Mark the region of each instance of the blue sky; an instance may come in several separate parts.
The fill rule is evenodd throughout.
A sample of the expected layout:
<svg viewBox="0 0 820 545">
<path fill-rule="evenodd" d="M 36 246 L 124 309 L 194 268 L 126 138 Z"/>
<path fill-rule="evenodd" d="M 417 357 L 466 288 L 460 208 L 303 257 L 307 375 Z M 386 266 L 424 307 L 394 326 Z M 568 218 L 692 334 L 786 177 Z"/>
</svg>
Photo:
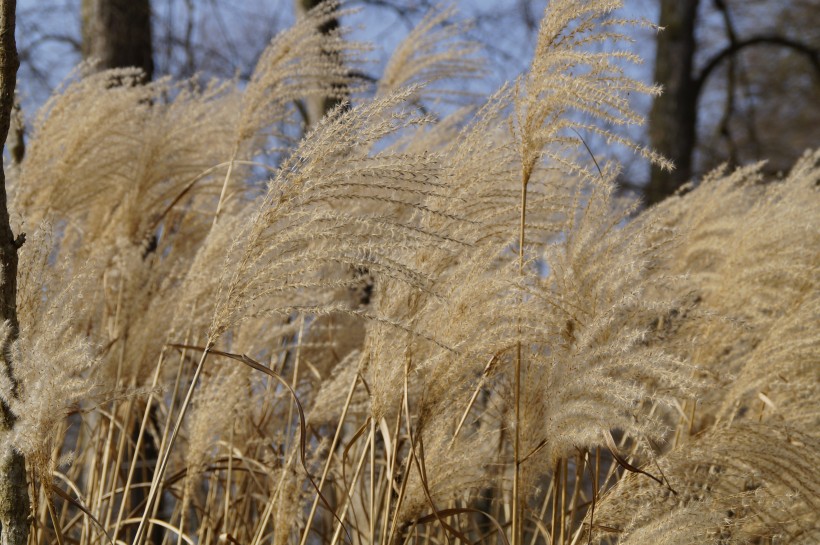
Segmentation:
<svg viewBox="0 0 820 545">
<path fill-rule="evenodd" d="M 156 77 L 169 73 L 179 77 L 189 77 L 197 70 L 205 77 L 229 77 L 249 74 L 259 53 L 277 31 L 290 24 L 294 19 L 293 0 L 152 0 Z M 23 63 L 17 80 L 27 118 L 32 119 L 34 111 L 80 60 L 80 0 L 18 0 L 17 37 Z M 474 22 L 468 36 L 482 44 L 487 74 L 480 80 L 464 84 L 481 96 L 486 96 L 524 71 L 530 62 L 537 26 L 546 5 L 546 0 L 463 0 L 455 3 L 459 20 Z M 378 77 L 391 52 L 426 10 L 422 2 L 414 0 L 390 0 L 391 8 L 384 8 L 382 0 L 357 0 L 346 3 L 357 12 L 344 18 L 343 24 L 350 28 L 350 39 L 372 42 L 376 46 L 371 55 L 373 62 L 364 68 L 367 73 Z M 635 50 L 647 60 L 643 66 L 629 68 L 633 76 L 647 82 L 651 81 L 654 34 L 650 29 L 635 30 Z M 656 2 L 652 0 L 630 0 L 623 13 L 625 17 L 656 17 Z M 646 171 L 644 163 L 620 152 L 620 158 L 636 179 L 643 179 Z M 594 152 L 603 156 L 611 152 L 601 143 L 590 142 Z M 648 111 L 651 101 L 635 97 L 638 110 Z M 632 132 L 633 138 L 642 138 L 643 132 L 639 129 Z M 188 34 L 192 47 L 184 46 Z"/>
</svg>

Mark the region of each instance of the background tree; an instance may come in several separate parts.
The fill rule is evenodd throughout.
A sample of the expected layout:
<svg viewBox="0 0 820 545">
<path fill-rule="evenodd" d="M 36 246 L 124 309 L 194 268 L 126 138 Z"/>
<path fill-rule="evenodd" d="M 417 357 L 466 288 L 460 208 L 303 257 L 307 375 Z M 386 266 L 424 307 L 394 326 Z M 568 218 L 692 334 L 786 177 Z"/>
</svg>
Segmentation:
<svg viewBox="0 0 820 545">
<path fill-rule="evenodd" d="M 342 102 L 341 98 L 324 96 L 326 97 L 311 97 L 306 100 L 306 124 L 312 125 L 317 122 L 332 109 Z M 295 5 L 296 11 L 301 18 L 309 11 L 315 8 L 321 4 L 324 0 L 296 0 Z M 330 34 L 339 29 L 339 23 L 338 19 L 334 18 L 320 26 L 319 30 L 324 34 Z"/>
<path fill-rule="evenodd" d="M 664 94 L 654 101 L 649 117 L 649 137 L 651 145 L 676 163 L 675 171 L 665 172 L 653 167 L 644 193 L 647 204 L 657 203 L 695 175 L 726 161 L 733 165 L 769 157 L 775 171 L 785 169 L 815 139 L 820 113 L 812 104 L 820 104 L 820 56 L 818 52 L 817 11 L 804 2 L 783 3 L 769 1 L 741 2 L 722 0 L 701 3 L 697 0 L 660 0 L 659 24 L 665 30 L 658 34 L 654 80 L 664 86 Z"/>
<path fill-rule="evenodd" d="M 131 67 L 139 67 L 145 75 L 146 80 L 152 79 L 154 70 L 152 40 L 151 9 L 150 0 L 82 0 L 82 57 L 98 59 L 100 69 Z"/>
<path fill-rule="evenodd" d="M 643 111 L 651 114 L 650 129 L 639 137 L 660 150 L 677 163 L 675 172 L 627 170 L 624 184 L 645 195 L 648 203 L 656 202 L 683 182 L 727 160 L 733 163 L 768 158 L 770 171 L 784 170 L 804 148 L 816 141 L 816 127 L 820 121 L 820 89 L 816 58 L 820 17 L 813 1 L 738 0 L 632 0 L 627 7 L 635 16 L 657 13 L 664 32 L 635 33 L 648 55 L 657 44 L 656 69 L 649 65 L 640 77 L 663 84 L 667 93 L 655 103 L 642 104 Z M 153 4 L 154 65 L 158 74 L 186 77 L 193 75 L 247 78 L 260 50 L 273 34 L 291 23 L 302 0 L 251 1 L 236 5 L 217 1 L 165 0 Z M 41 2 L 22 0 L 19 37 L 26 90 L 23 99 L 36 94 L 40 103 L 81 56 L 82 40 L 76 28 L 61 23 L 79 17 L 78 0 L 52 0 L 47 9 Z M 459 2 L 459 18 L 474 20 L 469 36 L 483 43 L 489 72 L 486 88 L 470 84 L 464 91 L 490 92 L 501 82 L 514 79 L 525 67 L 525 59 L 530 57 L 537 17 L 546 2 L 517 2 L 512 10 L 476 2 Z M 369 28 L 366 34 L 353 37 L 378 42 L 379 48 L 372 55 L 381 64 L 402 37 L 422 18 L 432 2 L 403 0 L 350 0 L 347 5 L 363 8 L 358 14 L 345 15 L 342 25 Z M 588 140 L 594 153 L 606 144 Z M 368 75 L 378 74 L 378 67 L 367 66 Z"/>
<path fill-rule="evenodd" d="M 648 205 L 660 201 L 677 187 L 690 178 L 692 171 L 692 154 L 695 144 L 697 99 L 692 70 L 696 50 L 695 23 L 699 0 L 660 0 L 659 24 L 665 31 L 658 33 L 655 64 L 655 81 L 664 87 L 664 93 L 655 99 L 649 117 L 649 138 L 652 146 L 673 161 L 676 168 L 671 172 L 660 169 L 657 165 L 652 165 L 650 180 L 644 192 Z"/>
<path fill-rule="evenodd" d="M 820 15 L 814 2 L 799 0 L 779 4 L 763 0 L 739 1 L 715 0 L 709 4 L 713 15 L 701 24 L 702 43 L 699 62 L 701 67 L 700 111 L 717 111 L 720 115 L 703 115 L 700 124 L 695 159 L 701 174 L 727 160 L 732 166 L 763 160 L 767 161 L 766 170 L 773 174 L 787 171 L 805 149 L 816 146 L 820 121 L 820 65 Z"/>
<path fill-rule="evenodd" d="M 154 72 L 152 19 L 151 0 L 82 0 L 81 13 L 82 54 L 84 60 L 92 60 L 98 70 L 136 67 L 142 71 L 141 84 L 152 80 Z M 140 422 L 134 422 L 132 426 L 131 439 L 136 443 L 141 443 L 146 462 L 140 470 L 140 477 L 147 482 L 151 482 L 159 452 L 153 433 L 148 433 L 142 438 L 140 432 Z M 137 488 L 131 492 L 131 501 L 137 505 L 144 500 L 146 493 L 145 489 Z M 144 257 L 157 248 L 157 239 L 153 235 L 147 244 Z M 155 407 L 149 411 L 149 420 L 156 430 L 158 418 Z M 132 84 L 133 80 L 121 83 Z M 128 335 L 125 330 L 121 335 Z"/>
<path fill-rule="evenodd" d="M 17 251 L 24 240 L 23 234 L 15 238 L 10 223 L 4 169 L 0 164 L 0 319 L 4 322 L 2 340 L 0 344 L 0 358 L 2 362 L 2 381 L 11 386 L 11 395 L 15 395 L 17 390 L 17 377 L 9 357 L 12 342 L 16 339 L 19 329 L 17 314 L 17 272 L 18 260 Z M 0 446 L 0 544 L 5 545 L 23 545 L 28 542 L 30 505 L 26 477 L 26 462 L 24 456 L 7 441 L 1 441 Z M 13 105 L 17 71 L 19 64 L 15 39 L 15 18 L 16 0 L 0 0 L 0 147 L 4 147 L 9 130 L 11 113 Z M 9 433 L 17 420 L 9 405 L 11 400 L 4 398 L 0 404 L 0 430 Z"/>
</svg>

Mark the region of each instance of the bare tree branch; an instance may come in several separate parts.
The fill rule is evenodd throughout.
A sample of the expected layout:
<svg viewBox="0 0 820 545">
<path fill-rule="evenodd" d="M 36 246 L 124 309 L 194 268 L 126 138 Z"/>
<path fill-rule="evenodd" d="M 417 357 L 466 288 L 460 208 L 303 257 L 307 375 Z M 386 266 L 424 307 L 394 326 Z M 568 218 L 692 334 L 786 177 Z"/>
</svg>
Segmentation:
<svg viewBox="0 0 820 545">
<path fill-rule="evenodd" d="M 737 147 L 731 133 L 731 122 L 735 112 L 735 96 L 737 80 L 738 65 L 735 55 L 728 57 L 729 66 L 726 75 L 726 86 L 725 107 L 720 121 L 717 128 L 719 135 L 723 138 L 726 143 L 728 151 L 730 165 L 734 166 L 738 164 L 738 152 Z M 714 0 L 714 4 L 722 16 L 724 23 L 725 30 L 731 44 L 736 44 L 738 41 L 734 23 L 728 6 L 724 0 Z"/>
<path fill-rule="evenodd" d="M 798 40 L 779 35 L 758 35 L 731 43 L 712 57 L 704 66 L 700 73 L 695 79 L 696 93 L 699 94 L 708 78 L 721 63 L 746 48 L 759 45 L 767 45 L 787 48 L 805 56 L 812 65 L 816 73 L 820 76 L 820 51 Z"/>
</svg>

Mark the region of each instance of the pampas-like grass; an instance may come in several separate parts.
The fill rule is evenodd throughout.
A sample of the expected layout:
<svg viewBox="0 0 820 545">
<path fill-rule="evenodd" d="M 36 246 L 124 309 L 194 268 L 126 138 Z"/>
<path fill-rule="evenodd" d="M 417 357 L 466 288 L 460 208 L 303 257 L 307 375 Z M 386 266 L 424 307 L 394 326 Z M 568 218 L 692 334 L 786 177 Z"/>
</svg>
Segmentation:
<svg viewBox="0 0 820 545">
<path fill-rule="evenodd" d="M 248 84 L 176 82 L 112 86 L 135 72 L 77 73 L 39 113 L 25 159 L 9 174 L 15 214 L 31 232 L 19 258 L 20 336 L 8 347 L 20 384 L 0 383 L 0 394 L 18 416 L 16 429 L 0 438 L 27 455 L 33 476 L 32 542 L 360 544 L 423 542 L 597 543 L 810 543 L 817 540 L 818 342 L 818 152 L 809 152 L 784 179 L 765 180 L 758 165 L 714 174 L 649 211 L 616 197 L 617 162 L 592 155 L 583 140 L 594 133 L 668 167 L 663 159 L 617 133 L 617 127 L 642 122 L 629 105 L 628 93 L 656 94 L 659 90 L 628 78 L 620 63 L 640 60 L 619 48 L 629 41 L 613 12 L 620 2 L 560 0 L 549 3 L 530 71 L 480 104 L 438 119 L 430 113 L 458 79 L 478 76 L 474 45 L 458 39 L 451 8 L 431 12 L 398 50 L 375 89 L 365 89 L 355 70 L 366 47 L 317 29 L 341 14 L 334 3 L 324 4 L 270 43 Z M 299 138 L 301 102 L 318 95 L 348 100 Z"/>
</svg>

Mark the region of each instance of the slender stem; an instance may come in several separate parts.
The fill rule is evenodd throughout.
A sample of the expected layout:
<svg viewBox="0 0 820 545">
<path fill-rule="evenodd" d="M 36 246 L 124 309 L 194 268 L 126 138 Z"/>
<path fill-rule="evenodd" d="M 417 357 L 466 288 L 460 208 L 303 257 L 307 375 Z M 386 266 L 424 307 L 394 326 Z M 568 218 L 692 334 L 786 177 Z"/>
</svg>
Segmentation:
<svg viewBox="0 0 820 545">
<path fill-rule="evenodd" d="M 364 444 L 365 446 L 358 462 L 349 489 L 345 491 L 344 500 L 340 512 L 338 516 L 339 520 L 333 536 L 329 545 L 335 545 L 339 542 L 344 525 L 345 520 L 352 500 L 354 496 L 354 488 L 361 475 L 362 469 L 367 458 L 369 446 L 372 438 L 368 437 Z M 374 428 L 371 427 L 370 433 L 374 433 Z"/>
<path fill-rule="evenodd" d="M 369 531 L 370 545 L 375 545 L 375 534 L 376 514 L 377 516 L 375 505 L 375 481 L 376 477 L 375 472 L 375 446 L 376 424 L 375 418 L 371 418 L 371 426 L 370 437 L 371 441 L 370 446 L 370 494 L 369 517 Z"/>
<path fill-rule="evenodd" d="M 561 488 L 561 497 L 559 515 L 559 526 L 560 530 L 558 543 L 563 545 L 565 538 L 565 523 L 566 519 L 565 514 L 567 510 L 568 467 L 568 462 L 566 458 L 562 458 L 560 462 L 560 467 L 561 471 L 560 476 L 562 485 Z"/>
<path fill-rule="evenodd" d="M 579 452 L 579 455 L 576 461 L 573 491 L 570 502 L 570 511 L 567 525 L 568 529 L 568 539 L 572 538 L 573 543 L 578 534 L 577 532 L 575 537 L 573 537 L 572 532 L 576 515 L 578 511 L 580 492 L 583 481 L 583 473 L 587 462 L 586 457 L 586 453 Z"/>
<path fill-rule="evenodd" d="M 384 513 L 385 513 L 381 543 L 387 545 L 391 545 L 393 536 L 394 526 L 389 526 L 391 507 L 391 501 L 394 488 L 396 471 L 397 455 L 399 448 L 399 434 L 401 425 L 402 411 L 398 410 L 396 413 L 396 418 L 392 442 L 392 448 L 389 449 L 389 460 L 386 460 L 387 470 L 387 489 Z M 407 479 L 403 479 L 401 488 L 402 492 Z M 388 428 L 387 435 L 389 437 L 390 430 Z M 403 493 L 397 497 L 402 498 Z M 394 510 L 398 513 L 398 509 Z M 388 528 L 390 532 L 388 535 Z"/>
<path fill-rule="evenodd" d="M 206 346 L 198 363 L 178 416 L 170 437 L 166 444 L 159 464 L 153 479 L 142 518 L 138 527 L 137 532 L 133 541 L 134 545 L 141 545 L 145 533 L 145 529 L 160 488 L 160 484 L 164 476 L 173 446 L 182 424 L 185 415 L 192 399 L 195 388 L 204 367 L 204 364 L 209 353 L 213 346 L 213 342 L 209 341 Z"/>
<path fill-rule="evenodd" d="M 520 338 L 521 330 L 519 322 L 518 333 L 519 338 L 516 344 L 516 351 L 514 385 L 514 402 L 515 406 L 514 419 L 514 464 L 512 520 L 511 528 L 512 534 L 512 545 L 519 545 L 521 536 L 521 525 L 520 472 L 520 394 L 522 359 L 522 350 Z M 527 194 L 527 187 L 529 178 L 526 174 L 522 177 L 521 196 L 521 208 L 519 232 L 519 254 L 518 259 L 519 275 L 523 277 Z"/>
<path fill-rule="evenodd" d="M 150 416 L 153 399 L 153 395 L 149 395 L 146 402 L 146 406 L 138 433 L 133 455 L 123 492 L 115 525 L 112 538 L 115 542 L 124 518 L 126 504 L 138 463 L 141 449 Z M 157 386 L 159 380 L 160 372 L 165 356 L 164 350 L 160 355 L 152 380 L 151 388 L 152 392 Z"/>
<path fill-rule="evenodd" d="M 303 315 L 300 320 L 299 330 L 296 338 L 296 342 L 294 363 L 291 386 L 294 391 L 297 389 L 301 356 L 302 340 L 305 327 L 305 320 Z M 286 421 L 287 429 L 285 436 L 285 451 L 288 451 L 290 447 L 289 443 L 292 436 L 292 431 L 294 403 L 294 398 L 290 397 L 289 401 L 287 417 Z"/>
<path fill-rule="evenodd" d="M 552 488 L 552 507 L 550 533 L 551 541 L 551 545 L 558 545 L 558 527 L 559 523 L 558 520 L 560 509 L 561 509 L 559 504 L 561 492 L 560 467 L 560 459 L 553 470 L 553 475 L 552 482 L 554 486 Z"/>
<path fill-rule="evenodd" d="M 334 452 L 341 436 L 347 414 L 349 408 L 359 379 L 358 373 L 354 378 L 350 386 L 344 406 L 332 441 L 328 453 L 328 457 L 325 463 L 318 487 L 320 491 L 323 488 L 329 473 Z M 309 514 L 306 520 L 305 527 L 298 545 L 305 545 L 307 540 L 312 521 L 319 503 L 318 493 L 314 498 Z"/>
<path fill-rule="evenodd" d="M 225 489 L 223 523 L 223 534 L 228 535 L 230 532 L 229 521 L 232 477 L 233 465 L 233 449 L 236 424 L 233 421 L 231 428 L 228 447 L 228 466 L 226 478 Z"/>
<path fill-rule="evenodd" d="M 238 152 L 239 142 L 237 141 L 232 152 L 231 158 L 229 162 L 227 172 L 224 180 L 219 199 L 213 221 L 214 226 L 219 218 L 227 192 L 227 187 L 228 187 L 233 169 Z"/>
</svg>

